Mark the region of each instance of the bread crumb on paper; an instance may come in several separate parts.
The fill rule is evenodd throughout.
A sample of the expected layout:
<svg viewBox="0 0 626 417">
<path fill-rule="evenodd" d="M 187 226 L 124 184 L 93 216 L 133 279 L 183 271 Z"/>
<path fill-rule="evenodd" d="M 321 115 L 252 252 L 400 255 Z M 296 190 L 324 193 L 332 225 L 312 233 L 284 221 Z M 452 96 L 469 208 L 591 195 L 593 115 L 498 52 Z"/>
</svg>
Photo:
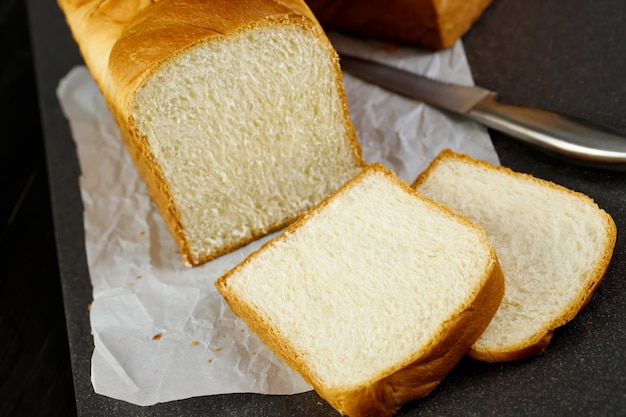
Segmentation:
<svg viewBox="0 0 626 417">
<path fill-rule="evenodd" d="M 398 48 L 398 45 L 394 43 L 390 43 L 386 45 L 385 49 L 387 53 L 392 54 L 396 53 Z"/>
</svg>

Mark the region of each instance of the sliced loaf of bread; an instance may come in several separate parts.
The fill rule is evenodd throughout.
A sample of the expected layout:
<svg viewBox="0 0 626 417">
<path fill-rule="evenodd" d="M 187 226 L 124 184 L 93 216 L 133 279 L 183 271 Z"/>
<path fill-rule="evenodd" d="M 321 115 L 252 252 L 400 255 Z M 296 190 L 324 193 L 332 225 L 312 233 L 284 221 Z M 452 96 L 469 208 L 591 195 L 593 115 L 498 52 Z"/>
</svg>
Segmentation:
<svg viewBox="0 0 626 417">
<path fill-rule="evenodd" d="M 338 57 L 317 21 L 303 0 L 113 0 L 59 0 L 59 4 L 88 67 L 117 123 L 126 146 L 180 249 L 185 264 L 197 265 L 241 246 L 262 235 L 285 226 L 356 174 L 363 166 L 355 132 L 349 118 Z"/>
<path fill-rule="evenodd" d="M 502 167 L 498 167 L 446 150 L 441 153 L 414 183 L 414 187 L 426 196 L 446 205 L 459 214 L 467 217 L 482 227 L 495 249 L 505 275 L 506 289 L 501 306 L 487 329 L 470 350 L 469 355 L 479 360 L 492 361 L 507 361 L 520 359 L 542 353 L 547 346 L 555 329 L 572 320 L 587 303 L 603 277 L 611 259 L 616 237 L 616 227 L 611 217 L 587 196 L 546 181 Z"/>
<path fill-rule="evenodd" d="M 216 281 L 216 286 L 228 304 L 269 347 L 309 383 L 337 410 L 352 417 L 393 415 L 404 402 L 425 396 L 434 389 L 485 329 L 499 305 L 504 289 L 504 279 L 494 252 L 482 229 L 446 208 L 422 196 L 381 165 L 373 164 L 232 270 Z"/>
</svg>

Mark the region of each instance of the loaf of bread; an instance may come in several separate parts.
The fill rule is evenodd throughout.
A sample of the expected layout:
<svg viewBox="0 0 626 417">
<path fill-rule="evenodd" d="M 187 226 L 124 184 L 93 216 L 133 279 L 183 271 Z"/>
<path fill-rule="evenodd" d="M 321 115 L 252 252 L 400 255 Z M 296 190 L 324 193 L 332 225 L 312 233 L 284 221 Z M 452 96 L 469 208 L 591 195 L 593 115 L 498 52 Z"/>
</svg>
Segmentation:
<svg viewBox="0 0 626 417">
<path fill-rule="evenodd" d="M 333 0 L 307 0 L 308 4 L 326 30 L 336 30 L 350 34 L 407 44 L 419 45 L 434 49 L 441 49 L 450 47 L 471 28 L 473 24 L 490 4 L 492 0 Z"/>
<path fill-rule="evenodd" d="M 352 417 L 392 415 L 406 402 L 426 395 L 434 389 L 485 329 L 499 305 L 504 289 L 504 280 L 497 258 L 482 229 L 444 207 L 422 196 L 381 165 L 373 164 L 357 176 L 217 281 L 216 286 L 234 312 L 242 318 L 261 340 L 308 382 L 337 410 Z"/>
<path fill-rule="evenodd" d="M 555 329 L 572 320 L 587 303 L 603 277 L 611 259 L 616 237 L 616 227 L 613 219 L 587 196 L 546 181 L 502 167 L 497 167 L 447 150 L 442 152 L 418 178 L 414 185 L 421 193 L 449 207 L 458 214 L 466 216 L 483 228 L 494 247 L 504 272 L 506 287 L 501 306 L 489 326 L 473 346 L 468 355 L 486 361 L 507 361 L 520 359 L 542 353 L 548 344 Z"/>
<path fill-rule="evenodd" d="M 303 0 L 90 0 L 58 0 L 88 68 L 116 121 L 128 150 L 150 193 L 179 247 L 185 264 L 198 265 L 243 245 L 267 233 L 287 225 L 362 169 L 361 153 L 348 113 L 338 58 L 319 24 Z"/>
</svg>

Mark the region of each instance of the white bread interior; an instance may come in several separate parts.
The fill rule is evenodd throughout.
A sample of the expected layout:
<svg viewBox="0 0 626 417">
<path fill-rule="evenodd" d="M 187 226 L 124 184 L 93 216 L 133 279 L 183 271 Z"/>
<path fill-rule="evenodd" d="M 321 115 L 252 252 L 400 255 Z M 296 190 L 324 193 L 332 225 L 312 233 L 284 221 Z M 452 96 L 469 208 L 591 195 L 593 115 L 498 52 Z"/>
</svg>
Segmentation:
<svg viewBox="0 0 626 417">
<path fill-rule="evenodd" d="M 217 42 L 204 44 L 167 62 L 138 92 L 132 103 L 133 115 L 138 131 L 145 137 L 166 181 L 180 217 L 192 256 L 198 258 L 240 241 L 276 229 L 328 195 L 356 173 L 353 149 L 348 141 L 341 100 L 336 88 L 336 78 L 327 51 L 320 48 L 311 32 L 295 25 L 261 28 Z"/>
<path fill-rule="evenodd" d="M 494 252 L 481 229 L 443 207 L 421 196 L 379 164 L 368 167 L 358 176 L 216 282 L 217 287 L 231 307 L 264 342 L 316 389 L 318 393 L 340 412 L 355 417 L 369 415 L 391 415 L 405 402 L 427 395 L 457 362 L 485 328 L 498 306 L 503 292 L 503 277 Z"/>
<path fill-rule="evenodd" d="M 188 0 L 83 2 L 60 0 L 60 4 L 91 72 L 116 120 L 129 151 L 155 202 L 179 246 L 185 264 L 198 265 L 288 224 L 356 174 L 363 165 L 354 129 L 349 118 L 337 56 L 316 20 L 302 1 L 253 0 L 237 2 Z"/>
<path fill-rule="evenodd" d="M 570 321 L 586 305 L 605 273 L 612 255 L 616 237 L 616 227 L 611 217 L 587 196 L 546 181 L 502 167 L 498 167 L 446 150 L 419 176 L 414 185 L 419 191 L 474 221 L 484 229 L 498 256 L 505 276 L 506 287 L 501 306 L 487 329 L 470 350 L 469 355 L 477 359 L 488 361 L 505 361 L 521 359 L 543 352 L 551 339 L 554 329 Z"/>
</svg>

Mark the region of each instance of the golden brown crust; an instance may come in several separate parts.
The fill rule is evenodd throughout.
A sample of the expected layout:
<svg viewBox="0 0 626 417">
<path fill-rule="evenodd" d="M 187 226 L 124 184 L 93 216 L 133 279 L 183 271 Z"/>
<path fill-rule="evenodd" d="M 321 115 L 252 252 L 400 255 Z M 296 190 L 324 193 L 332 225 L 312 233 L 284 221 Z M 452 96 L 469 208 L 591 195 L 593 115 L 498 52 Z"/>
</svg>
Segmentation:
<svg viewBox="0 0 626 417">
<path fill-rule="evenodd" d="M 321 396 L 337 409 L 350 416 L 391 416 L 404 404 L 410 401 L 425 397 L 435 388 L 466 353 L 469 348 L 485 330 L 499 306 L 504 292 L 504 277 L 498 262 L 494 255 L 492 269 L 488 270 L 486 279 L 477 294 L 473 294 L 468 307 L 442 326 L 439 337 L 434 340 L 429 350 L 424 354 L 412 360 L 392 374 L 359 389 L 350 391 L 332 390 L 325 392 L 318 390 Z"/>
<path fill-rule="evenodd" d="M 197 43 L 232 35 L 260 26 L 283 23 L 287 20 L 295 22 L 299 19 L 317 24 L 317 20 L 305 4 L 299 0 L 215 0 L 208 2 L 201 0 L 58 0 L 87 66 L 109 103 L 124 113 L 128 113 L 126 107 L 134 95 L 138 87 L 159 65 Z"/>
<path fill-rule="evenodd" d="M 307 2 L 324 27 L 330 30 L 337 30 L 356 35 L 409 44 L 415 44 L 434 49 L 443 49 L 452 46 L 461 36 L 467 32 L 475 21 L 481 16 L 492 0 L 471 0 L 459 1 L 437 0 L 394 0 L 390 1 L 370 0 L 307 0 Z"/>
<path fill-rule="evenodd" d="M 481 233 L 484 246 L 491 247 L 484 232 L 467 219 L 454 214 L 450 209 L 424 197 L 376 162 L 366 167 L 362 173 L 346 183 L 344 187 L 328 197 L 288 227 L 275 239 L 266 243 L 237 266 L 216 281 L 215 285 L 235 314 L 243 319 L 254 333 L 279 357 L 314 387 L 318 394 L 341 413 L 352 417 L 367 416 L 391 416 L 405 403 L 428 395 L 441 381 L 485 330 L 499 306 L 504 292 L 504 277 L 495 253 L 492 248 L 490 262 L 474 293 L 469 294 L 464 306 L 455 317 L 442 324 L 437 338 L 426 348 L 395 368 L 389 370 L 387 374 L 366 382 L 361 387 L 328 387 L 315 378 L 314 374 L 286 339 L 253 308 L 239 300 L 229 287 L 228 280 L 231 275 L 250 262 L 262 251 L 294 232 L 344 190 L 353 186 L 366 171 L 376 171 L 387 175 L 408 192 Z"/>
<path fill-rule="evenodd" d="M 198 265 L 238 248 L 265 234 L 282 228 L 296 217 L 278 223 L 208 255 L 196 257 L 191 253 L 178 212 L 158 162 L 152 153 L 145 139 L 135 130 L 130 107 L 136 92 L 160 65 L 200 43 L 238 34 L 244 31 L 278 24 L 305 27 L 316 35 L 321 45 L 326 48 L 333 63 L 337 79 L 336 83 L 343 105 L 344 122 L 351 141 L 356 162 L 362 164 L 361 153 L 349 115 L 345 93 L 343 87 L 338 57 L 313 14 L 302 0 L 214 0 L 210 2 L 197 0 L 58 0 L 85 62 L 101 92 L 119 128 L 125 144 L 138 171 L 146 183 L 150 194 L 180 249 L 185 264 Z"/>
<path fill-rule="evenodd" d="M 499 362 L 509 362 L 521 360 L 535 356 L 540 355 L 544 353 L 553 335 L 553 331 L 542 335 L 533 343 L 529 345 L 525 345 L 508 351 L 480 350 L 473 347 L 468 350 L 467 356 L 473 359 L 481 361 L 494 363 Z"/>
<path fill-rule="evenodd" d="M 479 350 L 473 346 L 468 352 L 468 356 L 481 361 L 493 362 L 514 361 L 538 355 L 543 353 L 551 340 L 555 329 L 562 326 L 572 320 L 590 301 L 597 287 L 606 273 L 611 259 L 617 236 L 617 230 L 614 221 L 610 215 L 598 207 L 594 201 L 588 196 L 549 181 L 537 178 L 531 175 L 514 171 L 509 168 L 501 166 L 495 166 L 487 162 L 475 159 L 467 155 L 456 153 L 449 149 L 445 149 L 434 159 L 426 170 L 422 172 L 412 184 L 412 188 L 418 188 L 428 177 L 435 168 L 446 159 L 456 159 L 492 170 L 498 171 L 515 178 L 535 183 L 577 198 L 597 208 L 597 212 L 604 219 L 604 233 L 606 238 L 601 257 L 598 260 L 583 289 L 576 300 L 564 309 L 561 315 L 546 325 L 535 334 L 533 338 L 518 346 L 512 346 L 503 351 L 487 350 Z"/>
</svg>

